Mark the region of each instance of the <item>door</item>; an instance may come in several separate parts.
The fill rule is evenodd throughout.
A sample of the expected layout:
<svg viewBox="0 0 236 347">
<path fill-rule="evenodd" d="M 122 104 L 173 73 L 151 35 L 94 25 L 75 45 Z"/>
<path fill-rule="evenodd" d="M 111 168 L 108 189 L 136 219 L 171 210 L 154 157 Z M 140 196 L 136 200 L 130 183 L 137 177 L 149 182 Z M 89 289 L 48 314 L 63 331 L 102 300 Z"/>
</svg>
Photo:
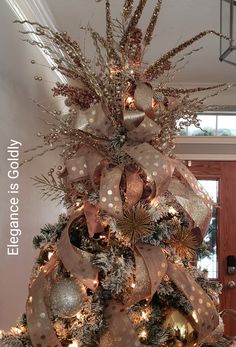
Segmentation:
<svg viewBox="0 0 236 347">
<path fill-rule="evenodd" d="M 220 309 L 232 309 L 236 310 L 236 287 L 234 287 L 233 282 L 236 282 L 236 274 L 227 274 L 227 256 L 236 256 L 236 162 L 216 162 L 212 161 L 205 162 L 193 161 L 189 168 L 199 180 L 214 180 L 218 182 L 218 206 L 216 210 L 217 222 L 217 247 L 217 267 L 216 276 L 223 287 L 222 294 L 220 298 Z M 236 336 L 236 321 L 230 315 L 225 315 L 224 319 L 225 325 L 225 334 L 229 336 Z M 228 285 L 231 283 L 231 287 Z"/>
</svg>

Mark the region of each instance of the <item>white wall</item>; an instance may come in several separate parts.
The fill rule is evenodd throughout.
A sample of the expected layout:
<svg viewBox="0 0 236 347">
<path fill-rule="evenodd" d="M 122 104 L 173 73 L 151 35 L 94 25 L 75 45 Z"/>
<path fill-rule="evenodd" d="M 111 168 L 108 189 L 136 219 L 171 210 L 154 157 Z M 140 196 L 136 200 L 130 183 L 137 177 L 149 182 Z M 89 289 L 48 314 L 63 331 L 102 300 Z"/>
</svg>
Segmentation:
<svg viewBox="0 0 236 347">
<path fill-rule="evenodd" d="M 30 60 L 38 56 L 37 50 L 20 41 L 16 26 L 12 24 L 13 17 L 1 1 L 1 10 L 5 10 L 5 16 L 1 15 L 0 28 L 0 43 L 1 47 L 0 66 L 0 188 L 1 195 L 0 204 L 0 322 L 0 329 L 7 329 L 13 325 L 24 309 L 28 288 L 28 279 L 35 258 L 38 252 L 34 251 L 32 245 L 32 236 L 38 233 L 40 227 L 49 222 L 55 222 L 60 211 L 55 202 L 41 200 L 40 192 L 34 187 L 30 177 L 43 173 L 47 173 L 49 168 L 57 163 L 59 159 L 55 154 L 37 159 L 30 163 L 24 165 L 20 171 L 20 195 L 20 213 L 19 218 L 22 234 L 19 245 L 19 256 L 7 256 L 6 246 L 9 241 L 9 225 L 10 205 L 8 192 L 10 181 L 8 177 L 9 164 L 7 160 L 7 149 L 11 139 L 15 139 L 23 143 L 21 154 L 23 160 L 23 150 L 40 143 L 36 135 L 39 130 L 45 130 L 45 126 L 38 118 L 43 116 L 32 102 L 31 99 L 35 98 L 48 104 L 50 84 L 39 85 L 33 80 L 35 66 L 31 66 Z"/>
</svg>

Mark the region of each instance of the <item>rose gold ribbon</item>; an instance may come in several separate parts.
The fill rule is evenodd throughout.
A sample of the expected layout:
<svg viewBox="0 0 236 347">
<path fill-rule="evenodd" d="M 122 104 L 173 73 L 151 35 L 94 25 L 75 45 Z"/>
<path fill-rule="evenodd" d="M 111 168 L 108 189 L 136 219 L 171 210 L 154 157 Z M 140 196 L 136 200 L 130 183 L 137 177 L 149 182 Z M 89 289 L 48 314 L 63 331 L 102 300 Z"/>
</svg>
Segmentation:
<svg viewBox="0 0 236 347">
<path fill-rule="evenodd" d="M 126 172 L 126 203 L 127 207 L 131 208 L 133 206 L 141 199 L 143 192 L 143 181 L 140 176 L 137 172 Z"/>
<path fill-rule="evenodd" d="M 171 161 L 154 148 L 148 143 L 144 143 L 139 145 L 126 148 L 126 152 L 139 164 L 147 175 L 147 178 L 151 181 L 155 182 L 156 196 L 158 196 L 168 188 L 174 168 L 174 161 Z"/>
<path fill-rule="evenodd" d="M 105 317 L 107 320 L 109 331 L 112 337 L 113 341 L 113 347 L 123 347 L 127 346 L 132 347 L 141 347 L 143 346 L 136 335 L 136 333 L 131 322 L 128 317 L 126 307 L 120 303 L 112 300 L 107 303 L 107 307 L 105 309 Z"/>
<path fill-rule="evenodd" d="M 102 103 L 98 103 L 84 111 L 80 110 L 78 111 L 78 115 L 75 119 L 74 126 L 75 129 L 81 129 L 85 131 L 89 131 L 90 128 L 94 133 L 95 130 L 97 135 L 101 135 L 110 136 L 113 131 L 110 120 L 108 118 L 105 113 L 103 108 Z"/>
<path fill-rule="evenodd" d="M 193 278 L 187 271 L 180 267 L 169 262 L 168 267 L 167 273 L 170 278 L 183 293 L 190 302 L 193 308 L 193 312 L 189 317 L 192 325 L 198 334 L 198 342 L 201 343 L 211 332 L 215 330 L 219 323 L 219 316 L 217 312 L 213 302 L 209 297 L 205 291 L 200 287 Z"/>
<path fill-rule="evenodd" d="M 134 95 L 134 99 L 136 108 L 139 110 L 147 112 L 151 110 L 152 108 L 153 94 L 153 90 L 151 85 L 146 83 L 140 82 L 142 83 L 137 83 Z"/>
<path fill-rule="evenodd" d="M 136 265 L 135 278 L 135 286 L 130 297 L 127 302 L 127 305 L 130 306 L 135 304 L 144 299 L 150 300 L 158 288 L 166 271 L 167 267 L 167 263 L 166 258 L 164 254 L 159 246 L 155 246 L 139 243 L 137 243 L 135 247 L 135 261 Z"/>
<path fill-rule="evenodd" d="M 202 198 L 197 195 L 191 188 L 191 187 L 187 185 L 180 182 L 178 178 L 173 178 L 168 188 L 169 192 L 174 196 L 176 200 L 187 213 L 190 218 L 193 222 L 192 228 L 195 228 L 195 231 L 200 230 L 201 240 L 202 240 L 206 232 L 208 226 L 211 219 L 211 211 Z"/>
<path fill-rule="evenodd" d="M 79 218 L 82 214 L 81 212 L 77 212 L 71 216 L 69 221 L 66 227 L 63 231 L 59 240 L 57 246 L 58 255 L 66 269 L 82 283 L 87 287 L 93 290 L 95 290 L 98 284 L 98 272 L 95 267 L 91 263 L 91 254 L 82 250 L 78 249 L 71 244 L 69 234 L 71 225 L 75 222 L 75 220 Z"/>
<path fill-rule="evenodd" d="M 33 346 L 36 347 L 50 346 L 51 347 L 62 347 L 61 343 L 57 337 L 55 332 L 51 321 L 49 317 L 48 310 L 47 306 L 45 302 L 45 298 L 48 294 L 47 289 L 47 278 L 50 273 L 55 265 L 56 260 L 53 256 L 50 260 L 42 269 L 37 278 L 33 281 L 29 290 L 29 296 L 26 305 L 27 326 L 31 341 Z"/>
<path fill-rule="evenodd" d="M 128 139 L 136 142 L 140 142 L 142 139 L 142 142 L 147 142 L 151 141 L 154 136 L 158 135 L 161 129 L 154 121 L 147 116 L 145 115 L 143 119 L 138 126 L 133 129 L 130 131 L 129 131 L 127 135 Z"/>
<path fill-rule="evenodd" d="M 98 207 L 87 202 L 85 202 L 84 205 L 84 214 L 86 218 L 89 236 L 92 237 L 93 237 L 95 233 L 99 233 L 103 231 L 104 229 L 104 227 L 103 227 L 98 219 L 98 214 L 99 210 Z"/>
<path fill-rule="evenodd" d="M 101 180 L 100 185 L 100 198 L 99 207 L 104 211 L 113 216 L 118 217 L 122 216 L 123 212 L 122 200 L 121 199 L 120 192 L 120 188 L 119 188 L 122 172 L 122 171 L 119 167 L 116 167 L 112 168 L 105 168 L 102 172 Z"/>
</svg>

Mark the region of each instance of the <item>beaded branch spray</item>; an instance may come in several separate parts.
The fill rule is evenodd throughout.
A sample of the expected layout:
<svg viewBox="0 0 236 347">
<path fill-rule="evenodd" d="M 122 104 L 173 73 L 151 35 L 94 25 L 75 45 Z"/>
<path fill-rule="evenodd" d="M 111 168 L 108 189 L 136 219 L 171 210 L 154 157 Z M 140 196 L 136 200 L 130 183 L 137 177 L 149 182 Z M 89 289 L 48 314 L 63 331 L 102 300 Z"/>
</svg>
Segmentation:
<svg viewBox="0 0 236 347">
<path fill-rule="evenodd" d="M 209 109 L 204 103 L 207 97 L 194 97 L 195 92 L 213 90 L 211 97 L 228 88 L 230 84 L 221 84 L 205 88 L 184 89 L 168 87 L 180 64 L 200 49 L 193 49 L 174 62 L 176 56 L 207 35 L 222 36 L 213 30 L 202 32 L 159 57 L 150 65 L 144 63 L 145 51 L 151 42 L 160 11 L 162 1 L 158 0 L 145 32 L 139 29 L 138 24 L 148 0 L 140 0 L 136 7 L 133 0 L 125 0 L 120 20 L 111 18 L 110 2 L 105 0 L 106 37 L 102 37 L 89 25 L 82 29 L 90 34 L 96 50 L 96 61 L 92 62 L 85 57 L 80 45 L 65 32 L 56 32 L 45 26 L 27 20 L 15 22 L 32 26 L 30 30 L 20 32 L 24 35 L 33 34 L 37 39 L 24 40 L 42 49 L 53 61 L 52 70 L 58 71 L 68 79 L 67 85 L 58 81 L 52 90 L 55 97 L 61 96 L 65 98 L 66 112 L 52 111 L 37 103 L 40 108 L 51 117 L 49 133 L 42 135 L 44 143 L 26 152 L 35 151 L 35 155 L 24 161 L 28 162 L 40 155 L 61 147 L 64 164 L 44 175 L 35 177 L 35 184 L 43 190 L 43 195 L 55 199 L 63 200 L 68 210 L 67 216 L 60 216 L 57 225 L 46 225 L 34 239 L 34 246 L 41 249 L 32 273 L 25 315 L 19 324 L 8 333 L 2 333 L 1 346 L 49 347 L 74 346 L 98 347 L 185 346 L 228 346 L 229 342 L 223 338 L 223 322 L 217 310 L 220 285 L 208 281 L 206 274 L 192 266 L 191 262 L 206 232 L 211 219 L 212 201 L 194 177 L 182 163 L 174 158 L 174 137 L 179 130 L 192 124 L 200 128 L 197 113 Z M 42 76 L 35 76 L 35 80 L 42 81 Z"/>
</svg>

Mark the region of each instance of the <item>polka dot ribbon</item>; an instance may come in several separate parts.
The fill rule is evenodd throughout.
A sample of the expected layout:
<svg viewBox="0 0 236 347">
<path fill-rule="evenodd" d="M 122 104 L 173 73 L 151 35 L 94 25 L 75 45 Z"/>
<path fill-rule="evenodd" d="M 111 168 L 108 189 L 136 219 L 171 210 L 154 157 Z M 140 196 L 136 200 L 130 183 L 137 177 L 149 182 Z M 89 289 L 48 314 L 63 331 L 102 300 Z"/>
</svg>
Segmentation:
<svg viewBox="0 0 236 347">
<path fill-rule="evenodd" d="M 192 228 L 194 228 L 194 232 L 200 244 L 201 243 L 208 229 L 212 214 L 213 202 L 202 186 L 200 184 L 192 173 L 188 169 L 184 164 L 176 160 L 175 163 L 175 174 L 172 178 L 168 187 L 168 191 L 174 196 L 177 202 L 185 211 L 189 217 L 190 221 L 190 226 L 192 223 Z"/>
<path fill-rule="evenodd" d="M 29 296 L 26 305 L 27 324 L 28 330 L 32 344 L 32 346 L 37 347 L 62 347 L 62 346 L 53 328 L 53 325 L 49 317 L 48 306 L 45 301 L 48 294 L 47 286 L 48 282 L 48 278 L 55 267 L 56 262 L 56 258 L 52 256 L 49 262 L 44 266 L 36 279 L 32 283 L 29 289 Z"/>
<path fill-rule="evenodd" d="M 106 339 L 101 339 L 100 347 L 106 347 L 109 340 L 109 346 L 114 347 L 130 346 L 129 347 L 141 346 L 134 328 L 128 317 L 128 308 L 142 300 L 150 301 L 157 290 L 163 278 L 166 274 L 184 294 L 191 304 L 193 308 L 188 318 L 198 335 L 197 343 L 202 343 L 219 325 L 219 315 L 215 307 L 213 302 L 204 290 L 198 285 L 193 277 L 183 268 L 175 264 L 170 263 L 159 246 L 152 246 L 140 243 L 137 243 L 135 247 L 136 277 L 132 292 L 126 302 L 122 304 L 113 300 L 107 303 L 105 310 L 105 316 L 107 320 L 109 336 L 106 335 Z"/>
<path fill-rule="evenodd" d="M 69 235 L 71 226 L 77 219 L 81 217 L 82 212 L 77 212 L 71 216 L 69 221 L 66 227 L 63 231 L 57 245 L 57 252 L 60 259 L 67 270 L 82 283 L 88 288 L 92 290 L 96 290 L 98 283 L 98 272 L 96 268 L 91 264 L 91 259 L 92 255 L 89 253 L 81 250 L 75 247 L 71 244 Z"/>
</svg>

